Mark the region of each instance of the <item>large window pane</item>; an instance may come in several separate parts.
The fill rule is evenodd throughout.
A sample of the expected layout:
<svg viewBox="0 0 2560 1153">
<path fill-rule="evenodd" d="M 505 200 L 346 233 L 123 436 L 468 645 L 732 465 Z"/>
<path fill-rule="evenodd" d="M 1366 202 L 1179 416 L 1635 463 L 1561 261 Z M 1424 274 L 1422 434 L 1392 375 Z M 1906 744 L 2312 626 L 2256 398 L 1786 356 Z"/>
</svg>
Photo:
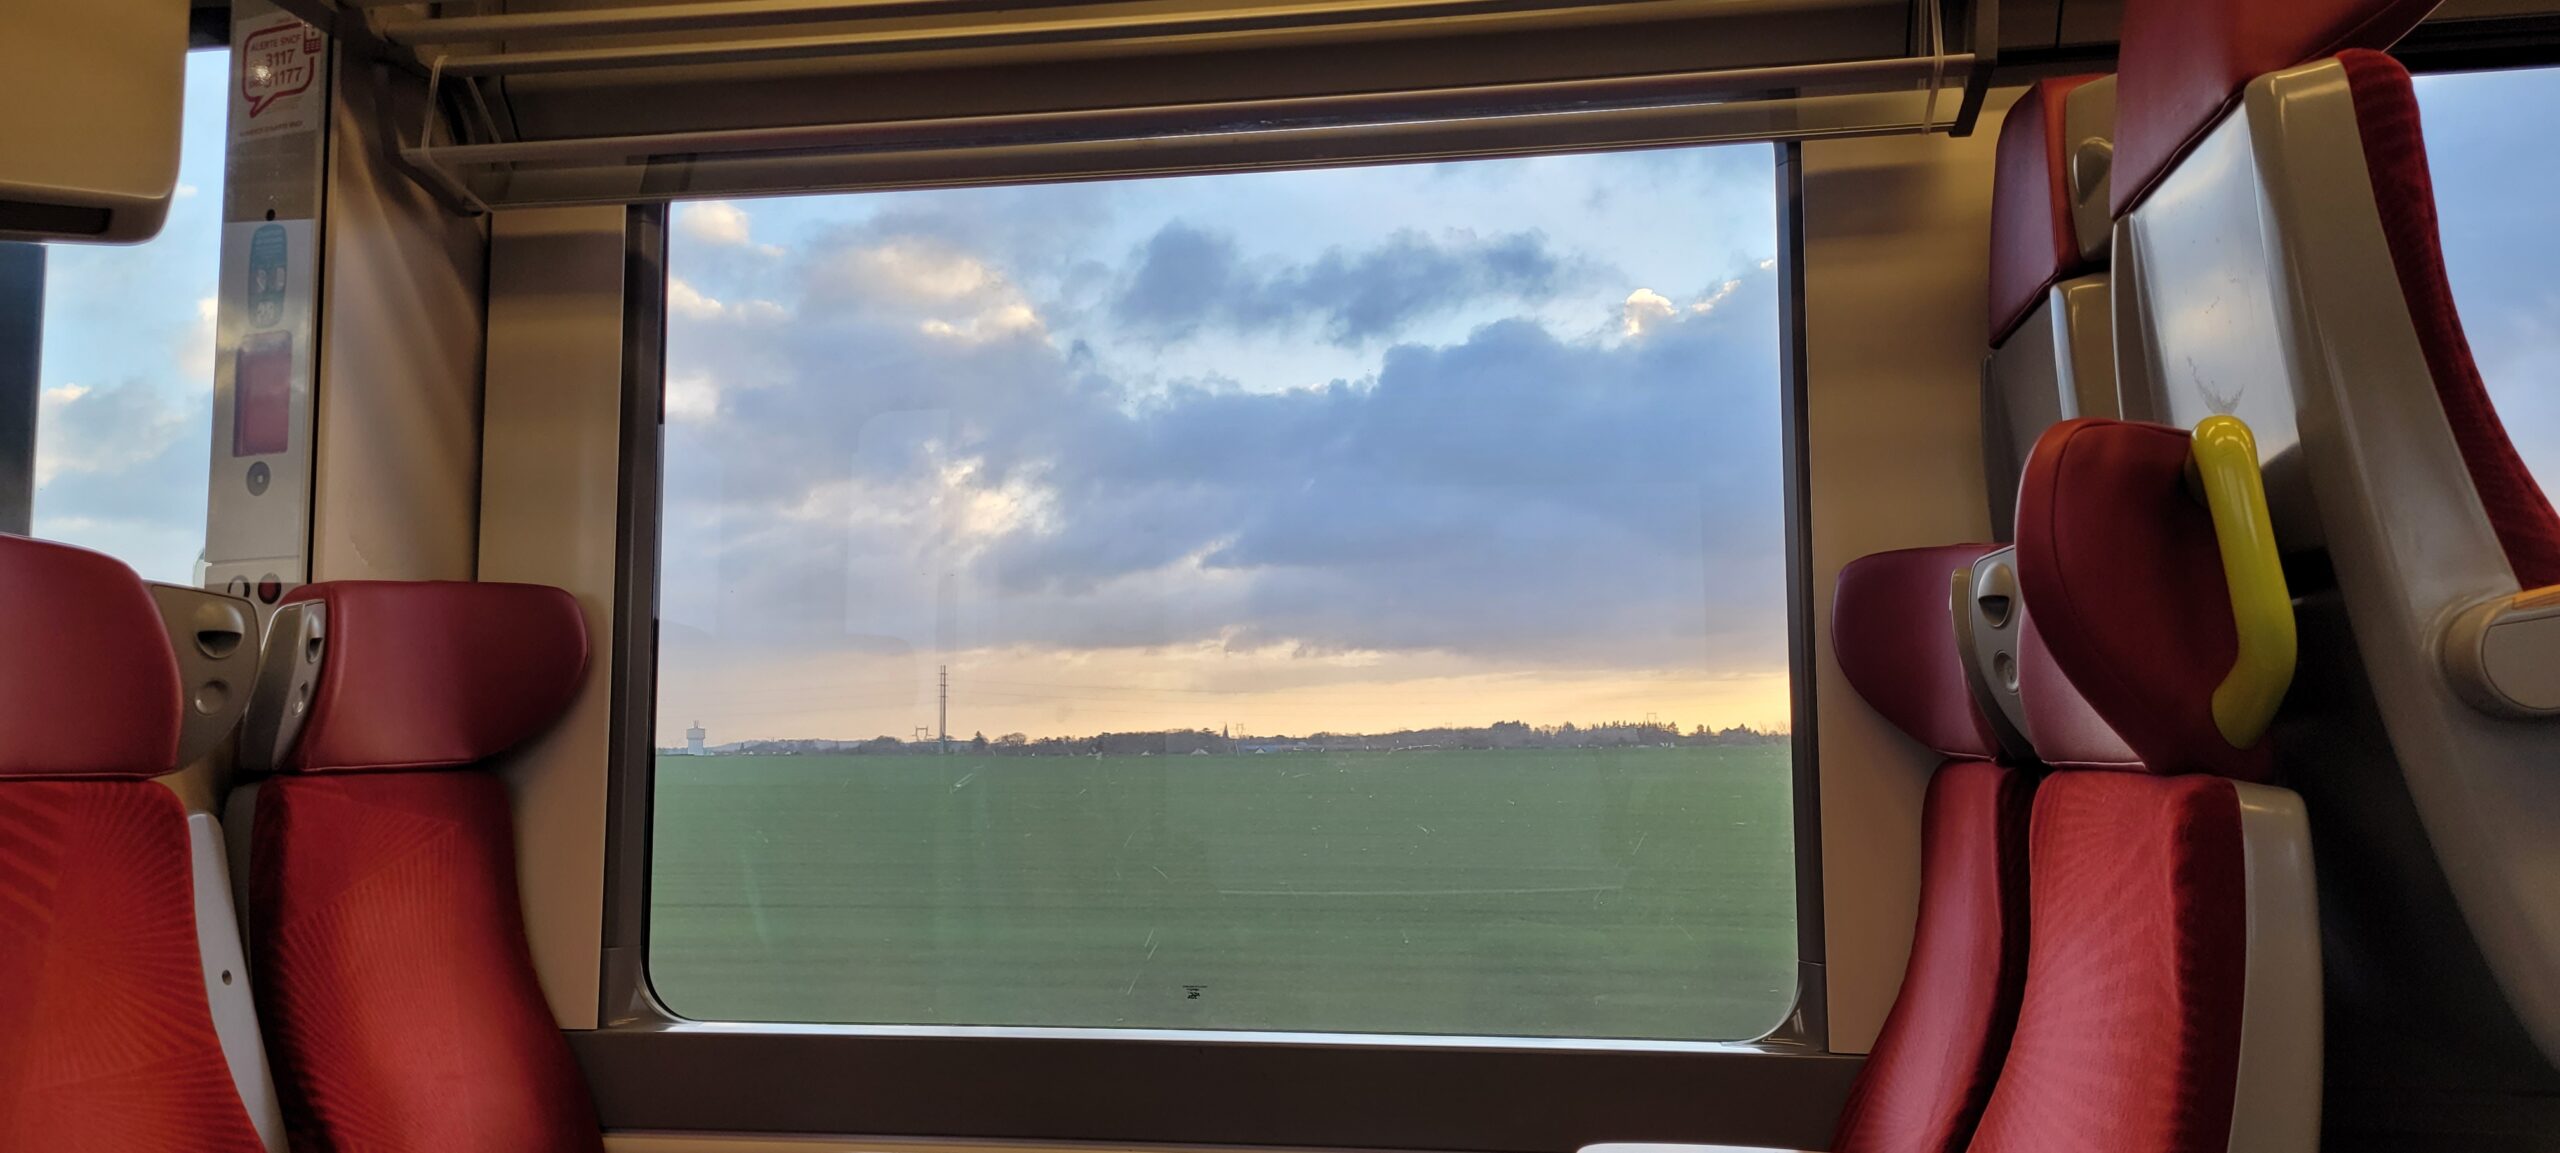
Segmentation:
<svg viewBox="0 0 2560 1153">
<path fill-rule="evenodd" d="M 2474 356 L 2508 433 L 2546 493 L 2560 494 L 2560 363 L 2560 291 L 2550 271 L 2560 267 L 2560 217 L 2553 214 L 2550 190 L 2560 178 L 2560 157 L 2549 147 L 2551 117 L 2560 113 L 2560 68 L 2422 76 L 2417 81 L 2448 274 Z"/>
<path fill-rule="evenodd" d="M 1700 1039 L 1758 1036 L 1793 1004 L 1796 945 L 1772 153 L 1746 148 L 678 206 L 671 239 L 651 977 L 671 1009 L 702 1019 Z"/>
<path fill-rule="evenodd" d="M 195 584 L 205 534 L 225 143 L 227 52 L 201 50 L 188 56 L 179 185 L 162 232 L 150 242 L 132 246 L 57 244 L 48 247 L 33 517 L 34 535 L 95 549 L 123 559 L 147 579 Z"/>
</svg>

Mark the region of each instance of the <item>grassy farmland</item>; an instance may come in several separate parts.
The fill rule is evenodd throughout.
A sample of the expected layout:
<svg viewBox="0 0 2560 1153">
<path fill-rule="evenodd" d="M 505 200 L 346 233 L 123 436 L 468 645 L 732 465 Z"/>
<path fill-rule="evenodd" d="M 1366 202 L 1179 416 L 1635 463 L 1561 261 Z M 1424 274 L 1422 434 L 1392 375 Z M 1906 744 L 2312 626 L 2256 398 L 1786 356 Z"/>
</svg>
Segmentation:
<svg viewBox="0 0 2560 1153">
<path fill-rule="evenodd" d="M 1793 1000 L 1794 910 L 1789 761 L 1784 745 L 1666 749 L 1290 754 L 1235 757 L 662 757 L 657 764 L 651 962 L 654 986 L 676 1012 L 700 1019 L 1146 1027 L 1736 1039 L 1767 1030 Z"/>
</svg>

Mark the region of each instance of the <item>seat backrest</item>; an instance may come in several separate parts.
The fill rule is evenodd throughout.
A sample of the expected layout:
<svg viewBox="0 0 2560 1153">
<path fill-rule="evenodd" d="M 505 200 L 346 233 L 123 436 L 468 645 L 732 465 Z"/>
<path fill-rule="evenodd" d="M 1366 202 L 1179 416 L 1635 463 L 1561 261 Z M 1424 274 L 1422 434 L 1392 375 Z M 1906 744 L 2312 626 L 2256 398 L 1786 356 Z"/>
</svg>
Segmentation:
<svg viewBox="0 0 2560 1153">
<path fill-rule="evenodd" d="M 539 1153 L 601 1149 L 601 1135 L 585 1083 L 536 981 L 519 903 L 508 792 L 487 761 L 548 726 L 567 705 L 586 670 L 587 640 L 579 605 L 559 589 L 511 584 L 340 582 L 297 589 L 270 625 L 269 666 L 244 734 L 249 760 L 273 762 L 255 802 L 249 866 L 252 966 L 291 1133 L 298 1148 Z"/>
<path fill-rule="evenodd" d="M 0 1149 L 259 1152 L 262 1146 L 214 1023 L 199 940 L 188 816 L 177 794 L 153 779 L 174 769 L 181 729 L 180 674 L 152 598 L 130 569 L 108 557 L 58 544 L 0 535 L 0 711 Z"/>
<path fill-rule="evenodd" d="M 1843 1113 L 1832 1148 L 1840 1153 L 1954 1153 L 1969 1141 L 2008 1047 L 2023 980 L 2026 945 L 2024 847 L 2032 775 L 1998 762 L 1994 725 L 1970 694 L 1950 612 L 1951 591 L 1990 545 L 1959 545 L 1875 554 L 1850 563 L 1839 576 L 1832 621 L 1834 651 L 1851 684 L 1885 718 L 1947 760 L 1931 776 L 1922 813 L 1920 895 L 1911 954 L 1899 992 Z"/>
<path fill-rule="evenodd" d="M 2117 415 L 2109 294 L 2109 182 L 2115 83 L 2111 76 L 2083 75 L 2038 81 L 2010 107 L 1999 137 L 1993 194 L 1989 273 L 1990 333 L 1983 383 L 1985 473 L 1996 536 L 2008 540 L 2017 480 L 2028 450 L 2045 428 L 2063 419 Z"/>
<path fill-rule="evenodd" d="M 2020 688 L 2039 753 L 2058 767 L 2038 788 L 2030 836 L 2030 943 L 2026 986 L 2012 1049 L 1972 1147 L 1978 1153 L 2222 1153 L 2308 1153 L 2317 1147 L 2320 1117 L 2322 977 L 2307 825 L 2299 797 L 2260 783 L 2273 769 L 2266 738 L 2235 748 L 2217 725 L 2212 699 L 2239 647 L 2210 512 L 2187 495 L 2188 434 L 2160 426 L 2080 420 L 2050 429 L 2032 453 L 2019 500 L 2018 577 L 2023 600 Z"/>
<path fill-rule="evenodd" d="M 2560 678 L 2560 520 L 2508 442 L 2471 356 L 2444 276 L 2418 112 L 2405 69 L 2379 53 L 2433 6 L 2415 0 L 2136 0 L 2126 6 L 2121 79 L 2117 251 L 2120 372 L 2128 410 L 2182 426 L 2209 412 L 2237 413 L 2257 429 L 2279 534 L 2290 551 L 2321 556 L 2336 586 L 2305 591 L 2336 612 L 2306 615 L 2304 645 L 2352 659 L 2388 743 L 2353 774 L 2368 830 L 2403 820 L 2422 827 L 2434 860 L 2383 836 L 2337 846 L 2375 864 L 2372 891 L 2416 896 L 2468 932 L 2350 937 L 2376 970 L 2411 976 L 2414 996 L 2375 997 L 2377 1012 L 2399 1014 L 2386 1002 L 2482 1001 L 2470 993 L 2431 997 L 2442 976 L 2478 964 L 2548 1064 L 2560 1062 L 2560 909 L 2545 880 L 2560 869 Z"/>
</svg>

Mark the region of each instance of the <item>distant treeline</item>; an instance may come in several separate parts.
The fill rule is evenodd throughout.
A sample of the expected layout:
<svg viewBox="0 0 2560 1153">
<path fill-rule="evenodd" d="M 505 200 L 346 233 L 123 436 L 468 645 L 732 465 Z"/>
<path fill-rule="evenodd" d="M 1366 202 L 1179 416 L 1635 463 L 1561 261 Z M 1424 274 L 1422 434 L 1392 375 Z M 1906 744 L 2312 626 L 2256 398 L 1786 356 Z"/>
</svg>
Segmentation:
<svg viewBox="0 0 2560 1153">
<path fill-rule="evenodd" d="M 1235 755 L 1448 749 L 1472 750 L 1735 746 L 1784 743 L 1789 735 L 1737 725 L 1713 731 L 1700 724 L 1684 732 L 1677 725 L 1657 722 L 1614 722 L 1592 725 L 1533 726 L 1523 722 L 1503 722 L 1481 727 L 1420 729 L 1374 734 L 1317 733 L 1305 736 L 1234 735 L 1202 729 L 1107 733 L 1088 736 L 1031 738 L 1016 732 L 993 737 L 978 732 L 968 738 L 908 740 L 885 736 L 859 741 L 816 739 L 760 739 L 713 746 L 705 751 L 715 755 L 936 755 L 946 750 L 974 755 L 1038 756 Z M 679 754 L 683 749 L 661 749 L 662 753 Z"/>
</svg>

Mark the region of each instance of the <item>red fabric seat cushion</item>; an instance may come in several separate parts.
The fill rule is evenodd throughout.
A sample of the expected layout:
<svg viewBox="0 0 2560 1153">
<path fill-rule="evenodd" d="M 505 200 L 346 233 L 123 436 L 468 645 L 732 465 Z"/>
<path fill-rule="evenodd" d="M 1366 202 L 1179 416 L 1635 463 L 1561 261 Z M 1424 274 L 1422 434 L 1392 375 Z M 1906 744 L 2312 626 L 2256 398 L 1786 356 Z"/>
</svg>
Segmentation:
<svg viewBox="0 0 2560 1153">
<path fill-rule="evenodd" d="M 0 776 L 97 776 L 148 777 L 173 770 L 179 740 L 181 693 L 176 661 L 158 611 L 142 581 L 124 563 L 88 550 L 15 536 L 0 536 L 0 653 Z"/>
<path fill-rule="evenodd" d="M 2032 944 L 2017 1031 L 1973 1144 L 1974 1153 L 2225 1153 L 2231 1133 L 2246 967 L 2246 873 L 2237 792 L 2228 780 L 2197 776 L 2161 778 L 2122 773 L 2062 773 L 2048 778 L 2036 792 L 2030 846 Z"/>
<path fill-rule="evenodd" d="M 13 781 L 0 785 L 0 1149 L 70 1153 L 258 1153 L 263 1146 L 239 1097 L 214 1028 L 195 929 L 190 850 L 183 808 L 173 792 L 151 781 Z"/>
<path fill-rule="evenodd" d="M 263 787 L 256 809 L 251 870 L 253 970 L 278 1085 L 296 1147 L 351 1153 L 569 1153 L 601 1150 L 600 1131 L 587 1087 L 536 981 L 520 913 L 508 799 L 502 780 L 484 773 L 371 773 L 273 779 Z"/>
<path fill-rule="evenodd" d="M 2021 589 L 2043 646 L 2059 673 L 2151 773 L 2204 773 L 2262 781 L 2274 773 L 2272 747 L 2264 738 L 2248 749 L 2232 749 L 2212 717 L 2212 694 L 2237 660 L 2238 640 L 2210 510 L 2188 490 L 2184 475 L 2192 437 L 2182 430 L 2158 425 L 2083 419 L 2059 423 L 2045 433 L 2031 452 L 2019 499 L 2017 555 Z M 2040 717 L 2039 698 L 2031 692 L 2023 697 L 2040 751 L 2058 763 L 2104 763 L 2121 757 L 2115 742 L 2089 741 L 2094 750 L 2064 745 L 2065 730 Z"/>
<path fill-rule="evenodd" d="M 2435 203 L 2418 105 L 2407 70 L 2384 53 L 2358 50 L 2339 55 L 2352 91 L 2362 143 L 2381 220 L 2402 289 L 2447 421 L 2499 542 L 2519 583 L 2527 589 L 2560 584 L 2560 516 L 2518 455 L 2492 403 L 2469 346 L 2444 267 Z"/>
<path fill-rule="evenodd" d="M 2094 263 L 2083 259 L 2075 229 L 2067 180 L 2066 100 L 2071 92 L 2099 77 L 2083 75 L 2039 80 L 2012 106 L 2004 118 L 1998 143 L 1992 209 L 1991 257 L 1989 266 L 1990 344 L 2001 345 L 2025 321 L 2053 284 L 2086 270 Z"/>
<path fill-rule="evenodd" d="M 2034 785 L 2028 773 L 1983 761 L 1955 761 L 1942 766 L 1931 780 L 1923 810 L 1920 902 L 1911 956 L 1897 997 L 1845 1109 L 1831 1148 L 1838 1153 L 1955 1153 L 1966 1148 L 1999 1074 L 2016 1019 L 2027 965 L 2027 830 Z"/>
</svg>

